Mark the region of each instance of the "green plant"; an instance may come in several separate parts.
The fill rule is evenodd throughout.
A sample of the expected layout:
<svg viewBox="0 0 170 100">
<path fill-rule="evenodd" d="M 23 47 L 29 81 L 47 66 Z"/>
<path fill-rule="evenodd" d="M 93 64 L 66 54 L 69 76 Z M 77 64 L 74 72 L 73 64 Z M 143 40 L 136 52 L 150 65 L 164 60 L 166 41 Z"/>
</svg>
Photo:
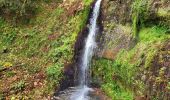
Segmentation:
<svg viewBox="0 0 170 100">
<path fill-rule="evenodd" d="M 18 32 L 17 28 L 8 27 L 9 25 L 5 22 L 3 18 L 0 17 L 0 29 L 1 27 L 0 33 L 1 37 L 0 38 L 0 44 L 6 45 L 7 43 L 9 45 L 10 44 L 14 41 L 17 36 L 17 30 Z"/>
<path fill-rule="evenodd" d="M 151 63 L 154 59 L 155 56 L 157 52 L 157 49 L 155 48 L 150 48 L 148 51 L 147 55 L 146 55 L 145 68 L 146 68 L 150 67 L 152 63 Z"/>
<path fill-rule="evenodd" d="M 121 61 L 124 59 L 119 58 L 119 60 L 113 61 L 105 59 L 96 59 L 93 63 L 92 69 L 94 76 L 92 77 L 96 78 L 100 78 L 97 80 L 101 80 L 102 82 L 102 88 L 108 96 L 112 97 L 112 99 L 116 99 L 120 98 L 128 100 L 131 100 L 133 93 L 128 90 L 130 85 L 133 84 L 133 76 L 135 73 L 135 67 L 132 67 L 131 64 L 127 63 L 121 63 L 125 61 Z M 127 90 L 125 89 L 128 88 Z"/>
<path fill-rule="evenodd" d="M 22 91 L 26 86 L 26 85 L 25 81 L 22 80 L 20 81 L 15 84 L 14 84 L 12 88 L 17 91 Z"/>
<path fill-rule="evenodd" d="M 12 77 L 16 74 L 12 71 L 8 71 L 10 72 L 6 72 L 6 76 L 8 77 Z"/>
<path fill-rule="evenodd" d="M 3 94 L 4 93 L 0 93 L 0 100 L 5 100 L 5 98 Z"/>
<path fill-rule="evenodd" d="M 41 79 L 42 83 L 48 85 L 45 88 L 46 95 L 52 94 L 55 87 L 59 85 L 58 83 L 62 77 L 62 71 L 64 64 L 72 61 L 74 45 L 78 34 L 83 28 L 86 24 L 87 19 L 89 12 L 90 7 L 88 1 L 84 8 L 76 12 L 75 15 L 65 17 L 66 13 L 69 13 L 64 8 L 58 7 L 55 8 L 57 1 L 50 1 L 52 2 L 47 4 L 40 1 L 40 3 L 36 3 L 36 7 L 38 7 L 38 12 L 33 13 L 39 13 L 35 16 L 30 15 L 29 12 L 21 12 L 14 13 L 13 17 L 15 18 L 15 15 L 25 17 L 29 17 L 26 15 L 32 16 L 31 22 L 26 26 L 22 24 L 15 26 L 11 24 L 9 20 L 4 18 L 0 18 L 0 54 L 1 52 L 0 58 L 3 62 L 10 61 L 14 66 L 18 66 L 18 71 L 22 73 L 23 70 L 26 74 L 31 76 L 38 75 L 45 70 L 45 74 L 46 78 Z M 25 86 L 27 82 L 27 76 L 26 81 L 22 82 L 17 82 L 14 86 L 13 84 L 13 89 L 17 90 L 24 90 Z M 32 90 L 28 90 L 30 96 L 38 94 L 33 92 L 38 92 L 45 87 L 40 88 L 34 87 L 36 88 Z M 6 53 L 1 53 L 4 49 L 10 51 Z M 12 76 L 13 73 L 6 73 L 7 76 Z M 3 8 L 3 11 L 9 9 L 7 8 Z M 47 65 L 51 65 L 50 67 L 46 68 Z M 9 13 L 11 16 L 11 9 Z M 9 56 L 13 54 L 15 56 Z M 42 92 L 40 93 L 45 95 Z M 33 98 L 35 97 L 30 97 Z"/>
<path fill-rule="evenodd" d="M 103 85 L 102 84 L 102 88 L 107 94 L 109 96 L 113 99 L 116 100 L 121 100 L 119 99 L 124 100 L 132 100 L 133 98 L 133 93 L 122 88 L 118 85 L 115 83 L 107 83 Z"/>
<path fill-rule="evenodd" d="M 138 35 L 139 30 L 141 26 L 143 26 L 145 21 L 148 19 L 149 15 L 149 9 L 151 2 L 151 0 L 135 0 L 132 5 L 132 26 L 133 32 L 132 31 L 133 35 L 133 36 L 135 39 Z"/>
<path fill-rule="evenodd" d="M 92 0 L 83 0 L 83 2 L 85 5 L 89 5 L 94 1 Z"/>
<path fill-rule="evenodd" d="M 1 16 L 0 19 L 0 28 L 3 28 L 5 24 L 5 22 L 3 18 Z M 1 29 L 0 32 L 2 31 Z"/>
<path fill-rule="evenodd" d="M 55 83 L 56 85 L 58 83 L 61 77 L 60 74 L 61 76 L 62 71 L 62 67 L 59 67 L 63 65 L 57 64 L 56 64 L 52 66 L 47 68 L 46 71 L 47 75 L 47 79 Z"/>
<path fill-rule="evenodd" d="M 168 82 L 167 89 L 170 90 L 170 82 Z"/>
<path fill-rule="evenodd" d="M 60 31 L 64 32 L 61 36 L 60 34 L 60 38 L 56 39 L 51 45 L 53 47 L 49 53 L 49 57 L 50 56 L 54 59 L 51 59 L 55 62 L 56 61 L 61 61 L 61 62 L 65 60 L 71 60 L 73 53 L 73 46 L 76 40 L 76 38 L 78 34 L 85 25 L 86 23 L 89 12 L 90 7 L 88 5 L 84 10 L 78 13 L 73 17 L 71 17 L 67 20 L 70 20 L 62 26 L 64 27 L 60 27 Z M 57 25 L 56 27 L 58 27 Z M 68 30 L 65 30 L 66 29 Z"/>
<path fill-rule="evenodd" d="M 10 0 L 1 0 L 0 3 L 0 8 L 3 9 L 1 10 L 5 12 L 6 11 L 10 13 L 14 13 L 19 16 L 21 16 L 26 13 L 30 10 L 31 10 L 36 6 L 35 3 L 36 0 L 16 0 L 18 1 Z"/>
<path fill-rule="evenodd" d="M 44 2 L 49 3 L 53 1 L 54 2 L 60 3 L 64 0 L 53 0 L 55 1 L 51 0 L 43 0 Z"/>
<path fill-rule="evenodd" d="M 166 33 L 168 30 L 169 29 L 163 26 L 151 26 L 153 27 L 149 27 L 145 28 L 145 27 L 140 29 L 142 30 L 139 32 L 139 40 L 142 42 L 149 43 L 154 42 L 158 41 L 156 42 L 161 41 L 166 41 L 169 37 L 170 39 L 170 36 L 167 34 Z"/>
</svg>

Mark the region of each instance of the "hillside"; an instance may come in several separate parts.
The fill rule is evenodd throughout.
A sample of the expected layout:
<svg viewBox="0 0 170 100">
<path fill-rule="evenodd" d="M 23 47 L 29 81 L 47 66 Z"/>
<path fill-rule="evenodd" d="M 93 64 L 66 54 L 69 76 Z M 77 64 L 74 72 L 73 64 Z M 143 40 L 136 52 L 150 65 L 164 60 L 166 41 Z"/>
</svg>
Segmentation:
<svg viewBox="0 0 170 100">
<path fill-rule="evenodd" d="M 60 91 L 72 87 L 76 87 L 80 71 L 78 63 L 81 58 L 88 33 L 89 35 L 90 19 L 94 12 L 92 12 L 95 6 L 96 0 L 38 0 L 20 0 L 16 1 L 8 0 L 0 1 L 0 100 L 49 100 Z M 102 0 L 97 23 L 98 29 L 97 29 L 96 45 L 90 67 L 89 76 L 89 86 L 93 88 L 97 91 L 96 94 L 100 96 L 105 100 L 170 100 L 170 4 L 169 0 Z"/>
</svg>

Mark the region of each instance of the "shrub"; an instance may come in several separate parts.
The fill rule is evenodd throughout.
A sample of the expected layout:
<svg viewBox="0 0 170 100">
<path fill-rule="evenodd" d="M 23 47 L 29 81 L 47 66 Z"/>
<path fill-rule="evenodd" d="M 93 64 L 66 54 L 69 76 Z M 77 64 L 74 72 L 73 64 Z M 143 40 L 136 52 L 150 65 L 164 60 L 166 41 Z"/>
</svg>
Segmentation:
<svg viewBox="0 0 170 100">
<path fill-rule="evenodd" d="M 26 85 L 25 81 L 22 80 L 17 83 L 13 85 L 13 89 L 17 91 L 22 91 L 26 86 Z"/>
<path fill-rule="evenodd" d="M 11 13 L 15 14 L 19 16 L 23 16 L 21 15 L 25 14 L 30 11 L 34 8 L 35 8 L 36 4 L 35 6 L 35 1 L 37 0 L 1 0 L 0 3 L 0 9 L 1 9 L 3 13 Z"/>
<path fill-rule="evenodd" d="M 46 71 L 48 80 L 52 81 L 53 83 L 57 84 L 60 78 L 61 72 L 62 72 L 61 69 L 63 68 L 59 67 L 63 65 L 56 64 L 50 67 L 48 67 Z"/>
</svg>

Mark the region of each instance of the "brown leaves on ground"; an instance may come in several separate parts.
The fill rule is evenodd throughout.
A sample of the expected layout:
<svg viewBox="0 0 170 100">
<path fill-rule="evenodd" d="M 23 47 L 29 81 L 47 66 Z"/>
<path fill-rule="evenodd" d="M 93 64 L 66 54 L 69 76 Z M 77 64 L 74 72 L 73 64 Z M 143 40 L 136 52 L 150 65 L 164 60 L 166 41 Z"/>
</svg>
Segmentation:
<svg viewBox="0 0 170 100">
<path fill-rule="evenodd" d="M 29 74 L 27 70 L 22 70 L 24 69 L 20 68 L 25 66 L 19 66 L 17 67 L 12 67 L 10 70 L 6 70 L 2 72 L 0 72 L 1 76 L 0 83 L 0 93 L 2 93 L 2 95 L 7 99 L 5 100 L 10 100 L 12 95 L 18 96 L 16 95 L 21 96 L 26 96 L 32 92 L 34 90 L 39 90 L 39 88 L 42 88 L 46 86 L 45 80 L 46 82 L 46 76 L 44 71 L 40 71 L 34 74 Z M 8 73 L 12 73 L 9 77 Z M 41 97 L 46 97 L 44 96 L 43 96 Z"/>
<path fill-rule="evenodd" d="M 84 7 L 82 0 L 64 0 L 62 4 L 60 6 L 66 10 L 67 14 L 64 15 L 69 16 L 71 16 L 75 14 L 77 13 L 75 12 L 81 11 Z"/>
</svg>

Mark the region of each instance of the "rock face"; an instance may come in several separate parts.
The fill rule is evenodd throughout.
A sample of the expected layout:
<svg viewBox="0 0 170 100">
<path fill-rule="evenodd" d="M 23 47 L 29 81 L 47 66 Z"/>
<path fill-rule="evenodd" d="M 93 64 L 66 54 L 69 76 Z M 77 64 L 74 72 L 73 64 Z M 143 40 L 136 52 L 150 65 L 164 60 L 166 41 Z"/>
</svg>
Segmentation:
<svg viewBox="0 0 170 100">
<path fill-rule="evenodd" d="M 105 0 L 103 1 L 102 10 L 103 32 L 101 40 L 103 42 L 99 45 L 101 45 L 99 49 L 98 56 L 103 57 L 109 59 L 113 59 L 117 56 L 116 55 L 120 50 L 121 49 L 127 49 L 131 47 L 135 42 L 131 37 L 131 25 L 130 27 L 131 21 L 131 16 L 130 11 L 131 13 L 131 8 L 130 6 L 132 2 L 131 0 L 126 0 L 128 1 L 122 0 Z"/>
<path fill-rule="evenodd" d="M 141 70 L 142 74 L 142 76 L 145 76 L 145 78 L 143 78 L 143 80 L 146 85 L 146 95 L 147 95 L 157 98 L 159 100 L 169 100 L 170 98 L 170 90 L 167 88 L 169 88 L 170 72 L 170 51 L 169 53 L 170 49 L 170 41 L 167 41 L 161 48 L 160 46 L 159 53 L 156 55 L 155 56 L 151 66 L 149 66 L 151 67 L 143 70 Z"/>
<path fill-rule="evenodd" d="M 101 38 L 99 44 L 98 51 L 96 52 L 96 56 L 101 58 L 105 58 L 111 60 L 115 60 L 117 55 L 121 49 L 129 50 L 132 49 L 136 44 L 138 42 L 137 40 L 132 38 L 133 26 L 133 10 L 132 5 L 134 4 L 134 0 L 103 0 L 102 9 L 102 21 L 103 29 Z M 169 69 L 170 65 L 169 60 L 170 60 L 169 55 L 170 57 L 169 50 L 169 45 L 170 41 L 166 42 L 168 43 L 162 43 L 165 45 L 161 48 L 160 48 L 159 52 L 155 57 L 150 68 L 149 69 L 141 68 L 140 73 L 139 77 L 141 77 L 140 81 L 144 82 L 145 84 L 144 90 L 146 90 L 142 93 L 148 95 L 141 98 L 151 98 L 156 97 L 160 100 L 169 100 L 170 94 L 169 89 L 167 89 L 169 85 L 170 76 Z M 140 0 L 145 4 L 146 2 L 146 5 L 142 5 L 143 8 L 148 7 L 146 11 L 140 13 L 144 16 L 140 19 L 139 17 L 139 22 L 138 24 L 140 29 L 143 23 L 147 26 L 148 25 L 162 25 L 162 24 L 168 27 L 170 26 L 170 1 L 166 0 L 161 0 L 163 1 L 157 0 Z M 135 99 L 138 100 L 145 100 L 143 99 Z M 140 65 L 140 67 L 144 66 Z M 162 96 L 162 92 L 164 92 L 163 94 Z"/>
<path fill-rule="evenodd" d="M 133 9 L 132 11 L 133 0 L 103 0 L 102 11 L 102 22 L 103 26 L 102 39 L 101 38 L 102 43 L 100 43 L 100 49 L 98 52 L 98 56 L 110 59 L 114 59 L 117 53 L 120 49 L 128 49 L 134 46 L 136 42 L 136 41 L 132 39 L 132 20 Z M 169 26 L 170 22 L 170 7 L 166 5 L 170 5 L 170 2 L 165 0 L 161 2 L 162 1 L 156 0 L 149 0 L 149 2 L 148 2 L 144 0 L 143 4 L 144 3 L 148 4 L 148 12 L 146 16 L 145 15 L 147 24 L 148 22 L 155 23 L 162 23 L 168 26 Z M 144 7 L 146 6 L 141 6 Z"/>
</svg>

